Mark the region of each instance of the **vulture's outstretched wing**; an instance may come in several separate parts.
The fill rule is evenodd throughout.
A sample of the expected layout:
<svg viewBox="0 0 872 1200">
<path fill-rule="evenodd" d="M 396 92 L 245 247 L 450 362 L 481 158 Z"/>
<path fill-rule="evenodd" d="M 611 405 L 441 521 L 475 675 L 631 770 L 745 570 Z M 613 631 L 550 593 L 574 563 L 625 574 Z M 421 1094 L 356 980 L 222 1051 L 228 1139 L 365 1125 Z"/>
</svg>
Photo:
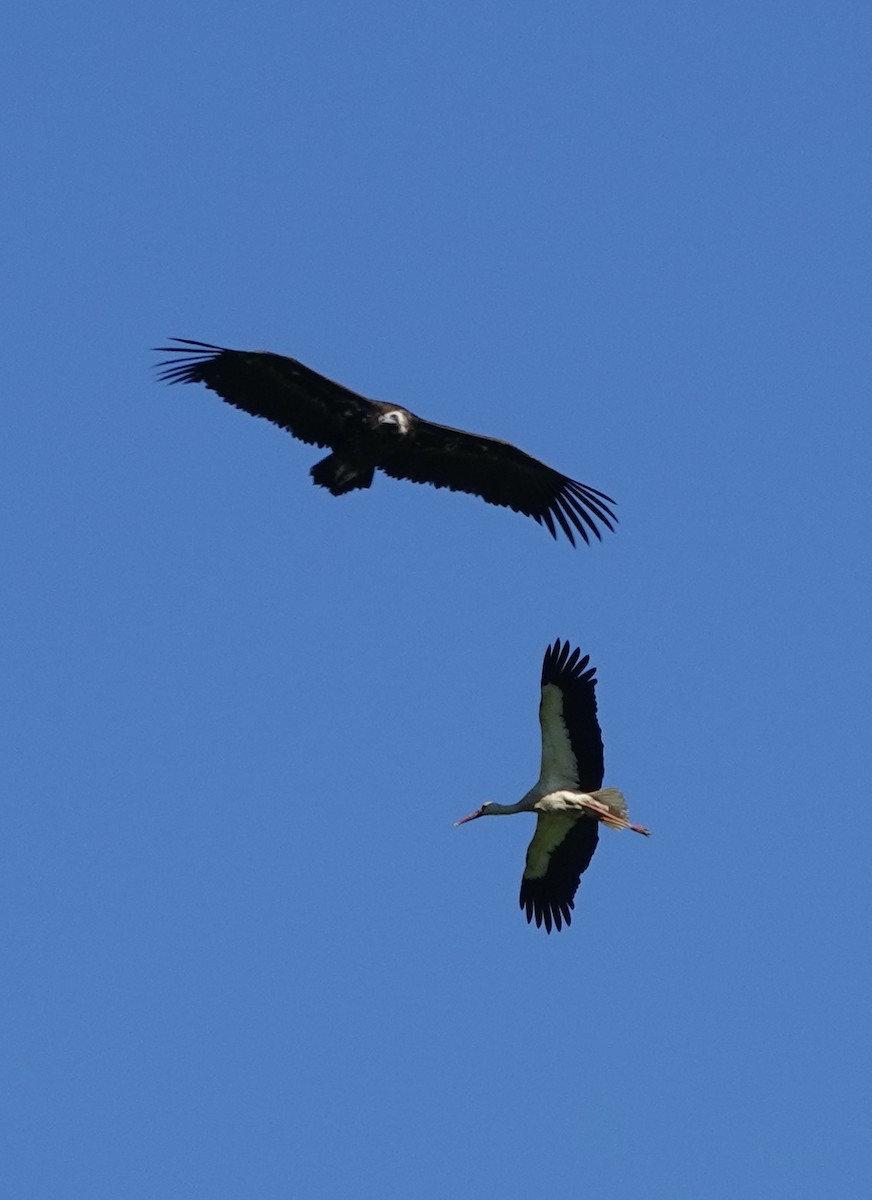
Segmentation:
<svg viewBox="0 0 872 1200">
<path fill-rule="evenodd" d="M 595 818 L 584 816 L 576 818 L 559 814 L 542 814 L 538 816 L 536 831 L 529 847 L 520 892 L 520 907 L 525 910 L 528 922 L 534 919 L 538 928 L 544 922 L 547 932 L 551 933 L 552 923 L 559 932 L 563 923 L 570 925 L 574 899 L 583 872 L 587 869 L 597 845 L 599 833 L 599 823 Z"/>
<path fill-rule="evenodd" d="M 380 467 L 390 476 L 473 494 L 494 505 L 508 507 L 545 525 L 556 540 L 558 524 L 574 546 L 573 527 L 587 543 L 591 532 L 601 540 L 598 522 L 613 531 L 617 518 L 609 505 L 614 504 L 610 497 L 564 476 L 509 443 L 418 419 L 412 437 L 400 443 Z"/>
<path fill-rule="evenodd" d="M 589 656 L 582 657 L 578 647 L 570 654 L 570 644 L 557 639 L 544 656 L 541 680 L 541 697 L 539 713 L 542 741 L 542 754 L 540 782 L 547 790 L 596 791 L 602 786 L 604 771 L 604 755 L 602 738 L 597 716 L 595 668 L 589 666 Z"/>
<path fill-rule="evenodd" d="M 179 344 L 156 349 L 176 356 L 158 364 L 161 380 L 170 383 L 203 383 L 230 404 L 252 415 L 265 418 L 305 442 L 334 449 L 364 424 L 373 407 L 372 402 L 323 376 L 294 359 L 267 352 L 238 351 L 186 339 L 170 339 Z"/>
</svg>

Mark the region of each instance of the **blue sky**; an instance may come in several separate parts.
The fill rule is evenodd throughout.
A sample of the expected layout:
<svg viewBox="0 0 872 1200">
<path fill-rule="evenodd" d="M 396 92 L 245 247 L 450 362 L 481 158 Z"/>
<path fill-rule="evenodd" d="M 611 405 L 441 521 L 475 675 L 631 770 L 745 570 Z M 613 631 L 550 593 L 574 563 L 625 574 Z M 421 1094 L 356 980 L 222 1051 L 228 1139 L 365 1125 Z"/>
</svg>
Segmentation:
<svg viewBox="0 0 872 1200">
<path fill-rule="evenodd" d="M 374 1196 L 688 1198 L 859 1196 L 870 1189 L 869 709 L 870 13 L 863 3 L 262 4 L 249 8 L 157 1 L 146 6 L 21 4 L 3 16 L 5 181 L 0 202 L 5 433 L 0 448 L 4 524 L 2 854 L 3 1192 L 20 1200 Z M 307 478 L 318 453 L 198 389 L 157 385 L 149 349 L 173 335 L 288 353 L 366 394 L 399 402 L 430 418 L 506 438 L 619 501 L 619 532 L 575 552 L 525 519 L 466 498 L 378 478 L 373 488 L 335 501 Z M 620 786 L 652 839 L 605 833 L 578 895 L 573 928 L 550 938 L 525 923 L 516 898 L 532 817 L 451 825 L 487 798 L 513 803 L 537 776 L 537 679 L 544 647 L 557 635 L 581 645 L 597 665 L 608 784 Z"/>
</svg>

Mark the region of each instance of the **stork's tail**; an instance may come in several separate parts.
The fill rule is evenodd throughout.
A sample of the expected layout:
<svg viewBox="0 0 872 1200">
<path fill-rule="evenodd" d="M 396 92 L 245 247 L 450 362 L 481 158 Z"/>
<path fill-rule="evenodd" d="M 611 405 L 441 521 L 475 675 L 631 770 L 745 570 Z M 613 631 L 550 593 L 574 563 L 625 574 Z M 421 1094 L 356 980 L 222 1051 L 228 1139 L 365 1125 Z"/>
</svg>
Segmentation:
<svg viewBox="0 0 872 1200">
<path fill-rule="evenodd" d="M 368 488 L 372 484 L 375 468 L 370 464 L 357 464 L 342 458 L 335 454 L 332 454 L 312 467 L 310 472 L 315 483 L 326 488 L 334 495 L 341 495 L 356 489 Z"/>
<path fill-rule="evenodd" d="M 627 804 L 621 791 L 616 788 L 606 788 L 589 793 L 592 799 L 600 805 L 604 805 L 610 814 L 616 817 L 626 819 L 628 815 Z"/>
<path fill-rule="evenodd" d="M 607 788 L 589 793 L 591 800 L 594 801 L 596 814 L 601 822 L 614 829 L 629 829 L 646 836 L 650 836 L 650 831 L 642 826 L 631 824 L 628 819 L 628 811 L 625 799 L 621 791 L 615 788 Z"/>
</svg>

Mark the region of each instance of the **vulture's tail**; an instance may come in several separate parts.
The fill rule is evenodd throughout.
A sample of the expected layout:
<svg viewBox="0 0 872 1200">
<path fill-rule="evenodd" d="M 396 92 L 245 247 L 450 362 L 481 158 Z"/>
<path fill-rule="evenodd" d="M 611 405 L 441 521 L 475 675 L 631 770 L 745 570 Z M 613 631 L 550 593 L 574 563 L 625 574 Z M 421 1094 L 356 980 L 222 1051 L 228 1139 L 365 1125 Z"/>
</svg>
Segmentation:
<svg viewBox="0 0 872 1200">
<path fill-rule="evenodd" d="M 334 495 L 341 495 L 356 489 L 368 488 L 372 484 L 375 468 L 370 464 L 364 464 L 341 458 L 336 454 L 332 454 L 311 468 L 311 474 L 315 484 L 326 488 Z"/>
</svg>

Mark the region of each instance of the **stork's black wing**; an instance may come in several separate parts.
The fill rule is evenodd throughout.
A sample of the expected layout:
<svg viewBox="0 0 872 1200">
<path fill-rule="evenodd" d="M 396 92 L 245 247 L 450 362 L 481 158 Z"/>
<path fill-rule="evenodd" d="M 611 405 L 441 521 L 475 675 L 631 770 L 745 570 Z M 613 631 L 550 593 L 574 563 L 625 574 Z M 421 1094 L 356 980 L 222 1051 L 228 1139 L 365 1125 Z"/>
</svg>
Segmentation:
<svg viewBox="0 0 872 1200">
<path fill-rule="evenodd" d="M 505 506 L 532 517 L 556 538 L 558 524 L 574 546 L 573 527 L 587 543 L 590 533 L 601 539 L 598 522 L 613 531 L 617 518 L 609 505 L 616 503 L 603 493 L 568 478 L 507 442 L 472 434 L 453 428 L 417 419 L 413 436 L 402 440 L 380 466 L 390 476 L 473 494 L 494 505 Z"/>
<path fill-rule="evenodd" d="M 178 345 L 158 347 L 158 351 L 176 356 L 158 364 L 161 379 L 169 383 L 203 383 L 230 404 L 252 415 L 265 418 L 307 443 L 334 448 L 364 423 L 373 406 L 371 401 L 328 379 L 294 359 L 271 353 L 232 350 L 187 339 L 170 339 Z"/>
<path fill-rule="evenodd" d="M 599 822 L 593 817 L 583 816 L 576 818 L 559 814 L 539 814 L 536 831 L 528 849 L 526 867 L 521 881 L 520 907 L 525 910 L 528 922 L 534 919 L 538 928 L 544 922 L 547 932 L 551 933 L 552 923 L 559 932 L 564 922 L 569 927 L 576 892 L 583 872 L 587 869 L 597 845 L 599 833 Z"/>
<path fill-rule="evenodd" d="M 589 666 L 589 655 L 582 656 L 578 647 L 570 653 L 570 644 L 557 639 L 544 655 L 541 682 L 540 723 L 542 735 L 542 759 L 540 781 L 549 790 L 567 789 L 591 793 L 602 786 L 604 771 L 604 750 L 597 714 L 596 689 L 596 668 Z"/>
</svg>

